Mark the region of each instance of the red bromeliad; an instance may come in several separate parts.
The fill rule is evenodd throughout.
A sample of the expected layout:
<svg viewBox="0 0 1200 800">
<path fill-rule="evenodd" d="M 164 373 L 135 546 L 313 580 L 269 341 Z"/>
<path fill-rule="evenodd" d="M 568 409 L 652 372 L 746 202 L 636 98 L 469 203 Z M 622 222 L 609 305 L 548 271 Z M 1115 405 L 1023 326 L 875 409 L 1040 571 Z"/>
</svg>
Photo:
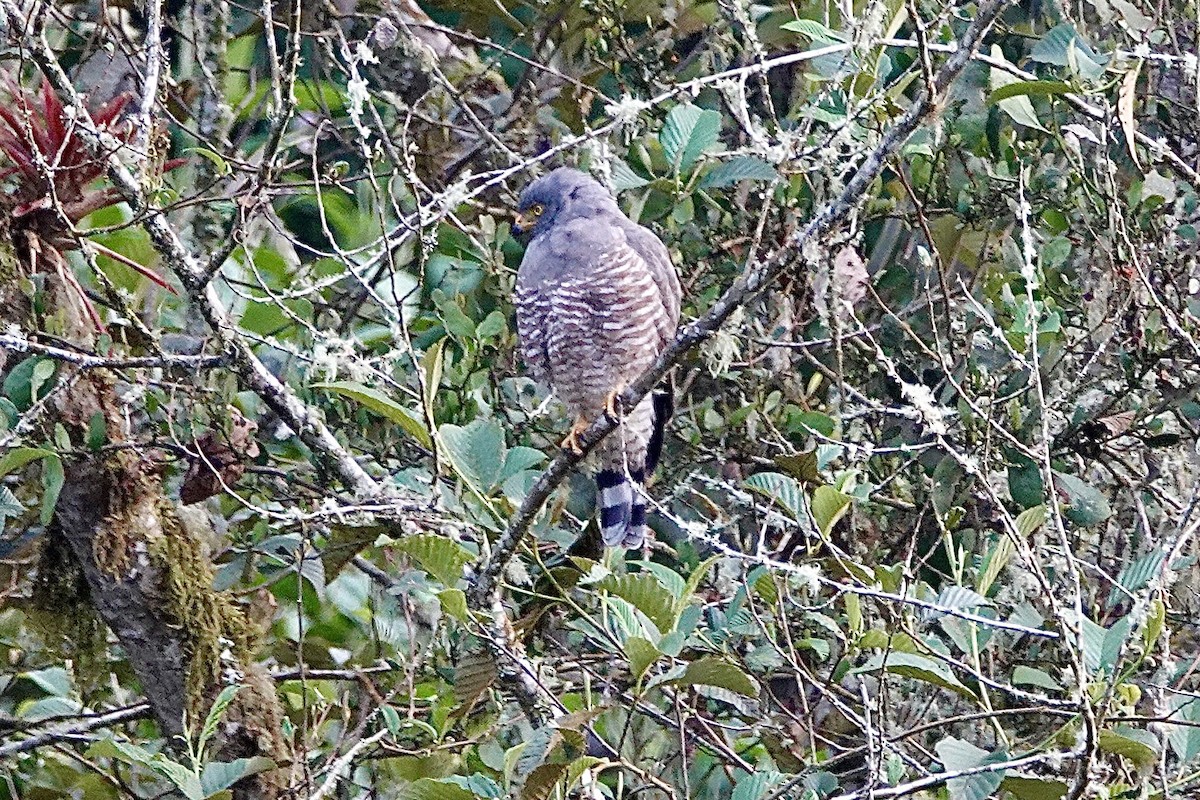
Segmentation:
<svg viewBox="0 0 1200 800">
<path fill-rule="evenodd" d="M 27 91 L 10 80 L 5 81 L 11 104 L 0 104 L 0 148 L 13 166 L 0 171 L 0 179 L 16 176 L 16 189 L 8 203 L 15 234 L 23 232 L 30 266 L 35 272 L 41 259 L 49 261 L 61 279 L 75 291 L 97 331 L 105 329 L 95 308 L 61 254 L 80 246 L 80 238 L 73 233 L 73 226 L 88 214 L 123 201 L 116 188 L 92 186 L 106 171 L 106 157 L 94 153 L 76 132 L 74 114 L 68 112 L 47 80 L 43 79 L 40 92 Z M 135 132 L 131 123 L 120 116 L 132 97 L 126 92 L 111 99 L 89 115 L 94 126 L 122 144 L 128 144 Z M 174 293 L 174 289 L 162 277 L 137 262 L 98 243 L 89 241 L 88 246 Z M 166 162 L 162 169 L 169 170 L 186 163 L 182 158 Z"/>
</svg>

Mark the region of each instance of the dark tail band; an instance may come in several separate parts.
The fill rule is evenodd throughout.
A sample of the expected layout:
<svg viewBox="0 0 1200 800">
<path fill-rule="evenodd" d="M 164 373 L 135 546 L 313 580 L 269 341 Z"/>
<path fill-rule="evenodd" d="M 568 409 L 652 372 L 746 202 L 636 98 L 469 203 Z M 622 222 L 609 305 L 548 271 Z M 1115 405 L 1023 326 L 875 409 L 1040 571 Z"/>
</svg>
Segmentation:
<svg viewBox="0 0 1200 800">
<path fill-rule="evenodd" d="M 602 539 L 606 547 L 636 548 L 641 546 L 645 537 L 646 506 L 644 498 L 639 489 L 644 480 L 644 470 L 634 470 L 627 476 L 623 471 L 601 470 L 596 474 L 597 492 L 597 505 L 599 509 Z"/>
</svg>

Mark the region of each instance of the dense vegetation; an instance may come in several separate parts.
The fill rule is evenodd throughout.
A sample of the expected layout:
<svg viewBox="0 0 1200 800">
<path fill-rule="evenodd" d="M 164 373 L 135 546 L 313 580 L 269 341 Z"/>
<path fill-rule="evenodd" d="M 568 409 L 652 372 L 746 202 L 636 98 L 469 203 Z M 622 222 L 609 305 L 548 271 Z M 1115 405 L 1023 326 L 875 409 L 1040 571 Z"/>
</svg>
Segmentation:
<svg viewBox="0 0 1200 800">
<path fill-rule="evenodd" d="M 1188 797 L 1200 786 L 1197 566 L 1200 321 L 1197 4 L 1135 0 L 954 4 L 925 0 L 748 4 L 739 0 L 484 2 L 75 3 L 2 0 L 0 288 L 0 798 L 588 798 Z M 686 290 L 682 336 L 628 402 L 663 374 L 677 400 L 653 494 L 653 544 L 643 552 L 601 552 L 587 472 L 557 445 L 571 421 L 517 363 L 511 289 L 523 249 L 508 231 L 517 193 L 532 177 L 562 163 L 588 169 L 669 246 Z"/>
</svg>

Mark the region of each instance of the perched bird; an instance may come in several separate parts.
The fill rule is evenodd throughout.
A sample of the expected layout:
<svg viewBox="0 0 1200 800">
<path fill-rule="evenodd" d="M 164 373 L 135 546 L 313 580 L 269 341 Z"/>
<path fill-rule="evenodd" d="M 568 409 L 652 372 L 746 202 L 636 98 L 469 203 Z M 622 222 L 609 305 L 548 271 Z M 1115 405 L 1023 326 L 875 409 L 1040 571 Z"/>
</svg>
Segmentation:
<svg viewBox="0 0 1200 800">
<path fill-rule="evenodd" d="M 645 370 L 676 335 L 682 289 L 665 245 L 650 231 L 627 218 L 606 188 L 579 170 L 561 167 L 529 184 L 520 195 L 515 232 L 530 237 L 517 277 L 516 302 L 521 355 L 534 380 L 550 387 L 576 419 L 562 446 L 579 451 L 577 438 L 604 412 L 616 418 L 616 397 Z M 663 428 L 672 410 L 668 394 L 649 395 L 621 420 L 619 426 L 595 448 L 601 531 L 605 546 L 635 548 L 644 541 L 646 508 L 641 486 L 656 464 L 661 449 Z"/>
</svg>

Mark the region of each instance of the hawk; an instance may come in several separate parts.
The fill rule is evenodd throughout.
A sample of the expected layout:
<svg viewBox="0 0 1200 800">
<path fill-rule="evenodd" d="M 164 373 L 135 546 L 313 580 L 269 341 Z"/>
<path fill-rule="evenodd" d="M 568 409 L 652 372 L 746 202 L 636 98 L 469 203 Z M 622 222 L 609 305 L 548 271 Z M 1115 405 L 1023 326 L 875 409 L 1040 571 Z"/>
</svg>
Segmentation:
<svg viewBox="0 0 1200 800">
<path fill-rule="evenodd" d="M 514 232 L 530 236 L 517 276 L 516 294 L 517 324 L 522 358 L 533 379 L 551 388 L 576 420 L 562 446 L 579 450 L 577 439 L 601 413 L 616 417 L 615 397 L 650 365 L 676 334 L 682 289 L 665 245 L 650 231 L 627 218 L 606 188 L 579 170 L 561 167 L 529 184 L 520 195 Z M 594 449 L 602 539 L 607 547 L 639 548 L 644 540 L 646 507 L 642 486 L 659 459 L 664 425 L 672 410 L 668 393 L 656 393 L 644 399 L 620 421 L 619 426 Z"/>
</svg>

